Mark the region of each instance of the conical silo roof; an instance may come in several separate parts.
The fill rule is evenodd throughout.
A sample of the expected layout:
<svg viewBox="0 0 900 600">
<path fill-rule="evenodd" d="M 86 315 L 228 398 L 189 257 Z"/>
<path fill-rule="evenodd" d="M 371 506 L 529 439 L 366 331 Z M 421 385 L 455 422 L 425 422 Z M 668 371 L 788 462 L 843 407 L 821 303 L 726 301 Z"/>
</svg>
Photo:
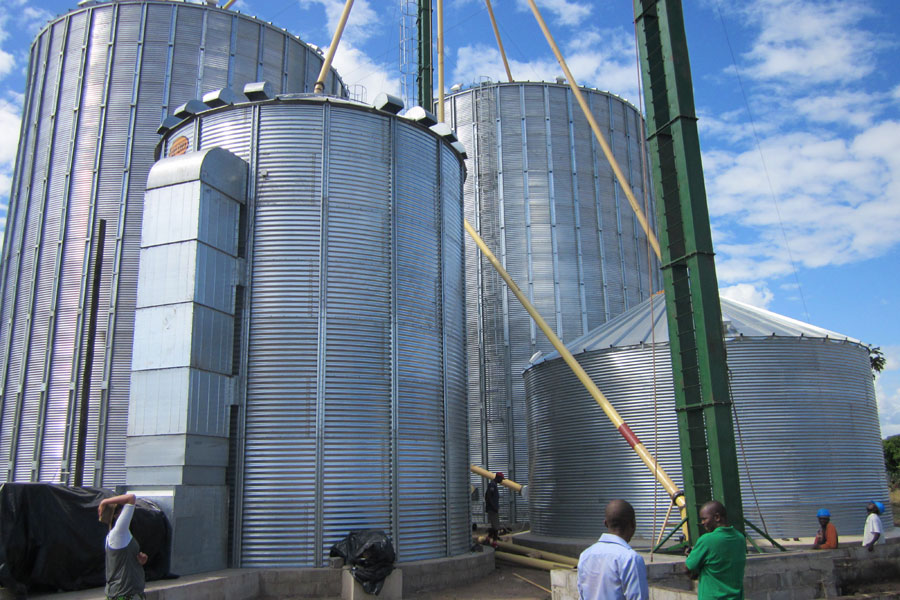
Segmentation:
<svg viewBox="0 0 900 600">
<path fill-rule="evenodd" d="M 587 351 L 656 343 L 665 343 L 669 340 L 664 293 L 660 292 L 584 335 L 567 344 L 567 348 L 574 355 Z M 860 340 L 728 298 L 720 297 L 725 336 L 726 340 L 737 338 L 799 337 L 829 339 L 861 344 Z M 559 356 L 557 352 L 532 360 L 533 365 Z"/>
</svg>

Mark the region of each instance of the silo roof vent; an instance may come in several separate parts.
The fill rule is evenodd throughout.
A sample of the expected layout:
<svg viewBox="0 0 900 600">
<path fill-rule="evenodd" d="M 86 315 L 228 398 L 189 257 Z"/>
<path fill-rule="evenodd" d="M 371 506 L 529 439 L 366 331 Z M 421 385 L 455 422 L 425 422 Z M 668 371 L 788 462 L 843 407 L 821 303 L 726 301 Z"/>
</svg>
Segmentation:
<svg viewBox="0 0 900 600">
<path fill-rule="evenodd" d="M 244 86 L 243 91 L 244 95 L 251 101 L 261 101 L 273 99 L 274 97 L 273 89 L 270 83 L 266 81 L 256 82 L 248 83 Z"/>
</svg>

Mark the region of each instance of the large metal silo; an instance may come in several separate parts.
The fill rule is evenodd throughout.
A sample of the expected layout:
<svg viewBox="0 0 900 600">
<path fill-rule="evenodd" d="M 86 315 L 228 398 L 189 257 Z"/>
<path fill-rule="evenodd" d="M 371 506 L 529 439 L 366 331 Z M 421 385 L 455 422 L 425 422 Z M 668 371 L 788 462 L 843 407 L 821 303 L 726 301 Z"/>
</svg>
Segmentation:
<svg viewBox="0 0 900 600">
<path fill-rule="evenodd" d="M 562 340 L 573 340 L 642 301 L 661 286 L 655 257 L 583 114 L 567 85 L 543 83 L 488 83 L 451 95 L 445 102 L 446 119 L 469 151 L 464 207 L 468 218 Z M 549 352 L 553 348 L 470 240 L 466 243 L 467 277 L 467 318 L 470 451 L 471 461 L 523 483 L 529 482 L 524 383 L 521 374 L 536 351 Z M 584 88 L 586 98 L 637 198 L 644 198 L 641 114 L 630 104 L 613 94 Z M 501 488 L 501 517 L 515 521 L 527 519 L 527 503 Z M 654 223 L 653 202 L 643 210 Z M 481 503 L 477 504 L 473 518 L 483 518 Z M 484 482 L 473 476 L 471 483 L 483 490 Z"/>
<path fill-rule="evenodd" d="M 144 186 L 151 166 L 159 122 L 183 103 L 217 88 L 230 87 L 239 92 L 246 83 L 268 79 L 276 93 L 311 91 L 323 61 L 318 52 L 283 30 L 257 20 L 203 3 L 123 0 L 90 2 L 50 22 L 35 38 L 30 54 L 21 131 L 2 255 L 2 329 L 0 333 L 0 445 L 1 481 L 51 481 L 72 483 L 77 449 L 81 441 L 85 484 L 112 485 L 124 483 L 124 454 Z M 345 95 L 343 83 L 332 72 L 325 85 L 331 93 Z M 93 279 L 100 272 L 98 302 L 91 302 Z M 96 318 L 95 342 L 89 347 L 91 314 Z M 105 240 L 99 240 L 100 223 L 105 222 Z M 89 374 L 90 384 L 87 394 L 83 391 Z M 102 244 L 100 261 L 94 256 Z"/>
<path fill-rule="evenodd" d="M 418 123 L 350 101 L 298 95 L 261 103 L 237 105 L 204 113 L 166 135 L 166 150 L 223 147 L 250 164 L 246 254 L 246 292 L 239 292 L 238 306 L 244 306 L 239 393 L 243 404 L 230 437 L 238 441 L 236 530 L 241 567 L 321 565 L 329 547 L 353 529 L 380 528 L 391 534 L 401 562 L 467 552 L 470 544 L 467 454 L 462 204 L 463 160 L 453 141 Z"/>
<path fill-rule="evenodd" d="M 867 346 L 845 336 L 722 297 L 723 326 L 725 331 L 744 516 L 776 538 L 809 536 L 817 529 L 816 510 L 827 507 L 840 534 L 859 534 L 864 526 L 866 502 L 878 498 L 890 507 L 875 394 Z M 602 530 L 602 507 L 612 498 L 625 498 L 634 505 L 638 516 L 638 536 L 648 538 L 661 527 L 670 501 L 647 468 L 622 439 L 562 360 L 552 354 L 526 371 L 531 468 L 530 503 L 532 532 L 542 535 L 584 538 L 598 536 Z M 657 297 L 633 309 L 567 346 L 636 434 L 676 482 L 682 479 L 664 296 Z M 882 517 L 885 528 L 893 527 L 891 508 Z"/>
</svg>

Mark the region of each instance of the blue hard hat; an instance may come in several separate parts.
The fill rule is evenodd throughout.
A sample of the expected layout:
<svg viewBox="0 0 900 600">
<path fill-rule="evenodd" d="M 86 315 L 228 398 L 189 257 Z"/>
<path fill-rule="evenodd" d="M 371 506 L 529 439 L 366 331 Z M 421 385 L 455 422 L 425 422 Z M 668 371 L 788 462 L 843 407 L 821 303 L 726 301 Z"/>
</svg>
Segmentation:
<svg viewBox="0 0 900 600">
<path fill-rule="evenodd" d="M 819 509 L 817 513 L 817 517 L 821 518 L 822 517 L 826 517 L 830 518 L 830 513 L 828 509 Z"/>
<path fill-rule="evenodd" d="M 873 500 L 872 502 L 876 507 L 878 510 L 878 514 L 883 514 L 885 510 L 885 505 L 881 501 L 877 501 Z"/>
</svg>

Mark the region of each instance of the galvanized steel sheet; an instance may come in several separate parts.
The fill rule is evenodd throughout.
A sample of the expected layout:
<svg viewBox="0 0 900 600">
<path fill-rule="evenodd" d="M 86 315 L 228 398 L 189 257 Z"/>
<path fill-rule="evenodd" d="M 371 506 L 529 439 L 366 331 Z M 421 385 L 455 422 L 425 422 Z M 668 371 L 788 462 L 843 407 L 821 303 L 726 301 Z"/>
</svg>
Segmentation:
<svg viewBox="0 0 900 600">
<path fill-rule="evenodd" d="M 648 259 L 647 241 L 580 109 L 567 86 L 544 83 L 483 84 L 447 97 L 445 108 L 448 121 L 468 150 L 468 179 L 464 187 L 466 216 L 560 338 L 569 342 L 640 302 L 662 286 L 657 261 Z M 521 375 L 535 351 L 550 352 L 552 347 L 489 264 L 477 252 L 473 242 L 466 240 L 469 421 L 471 461 L 526 485 L 529 479 L 524 382 Z M 633 106 L 611 94 L 585 88 L 584 94 L 637 198 L 644 196 L 640 114 Z M 501 488 L 501 518 L 516 521 L 527 520 L 527 502 Z M 473 518 L 483 520 L 483 502 L 473 503 Z M 484 480 L 474 475 L 469 482 L 483 492 Z M 655 220 L 652 200 L 645 209 L 652 224 Z"/>
<path fill-rule="evenodd" d="M 321 565 L 331 545 L 356 528 L 380 528 L 391 534 L 401 562 L 464 553 L 470 544 L 466 422 L 462 221 L 463 162 L 447 141 L 409 121 L 356 103 L 287 96 L 274 101 L 210 111 L 166 135 L 165 147 L 184 134 L 197 149 L 219 144 L 251 164 L 251 200 L 249 212 L 246 378 L 242 432 L 231 432 L 243 438 L 238 502 L 239 560 L 243 567 Z"/>
<path fill-rule="evenodd" d="M 726 338 L 744 515 L 776 538 L 810 536 L 818 527 L 815 516 L 817 509 L 828 508 L 839 534 L 861 534 L 868 500 L 880 498 L 890 508 L 878 417 L 867 347 L 855 341 L 831 337 L 808 337 L 819 328 L 802 326 L 807 335 L 759 335 L 759 331 L 783 332 L 786 317 L 723 300 L 723 315 L 734 314 L 733 330 Z M 603 530 L 603 508 L 610 499 L 625 498 L 637 510 L 638 537 L 649 538 L 659 533 L 670 499 L 561 359 L 554 355 L 525 372 L 529 411 L 530 501 L 532 532 L 543 535 L 585 538 L 598 536 Z M 593 332 L 591 343 L 574 342 L 569 346 L 583 367 L 659 463 L 677 483 L 682 480 L 669 347 L 667 342 L 609 346 L 610 333 L 633 332 L 637 338 L 648 338 L 652 328 L 648 302 Z M 664 300 L 656 297 L 653 321 L 665 328 Z M 885 528 L 893 527 L 891 508 L 882 517 Z"/>
<path fill-rule="evenodd" d="M 125 483 L 124 457 L 144 187 L 154 154 L 159 122 L 182 103 L 224 86 L 240 91 L 245 83 L 268 78 L 276 92 L 311 92 L 323 59 L 316 50 L 270 24 L 209 5 L 181 2 L 122 0 L 92 3 L 53 20 L 38 35 L 31 49 L 18 155 L 11 195 L 0 272 L 3 322 L 0 331 L 0 463 L 9 466 L 0 472 L 0 481 L 35 481 L 72 482 L 76 418 L 84 368 L 94 251 L 99 220 L 107 221 L 97 337 L 90 395 L 85 484 L 111 486 Z M 326 81 L 326 90 L 346 96 L 342 82 L 333 72 Z"/>
</svg>

